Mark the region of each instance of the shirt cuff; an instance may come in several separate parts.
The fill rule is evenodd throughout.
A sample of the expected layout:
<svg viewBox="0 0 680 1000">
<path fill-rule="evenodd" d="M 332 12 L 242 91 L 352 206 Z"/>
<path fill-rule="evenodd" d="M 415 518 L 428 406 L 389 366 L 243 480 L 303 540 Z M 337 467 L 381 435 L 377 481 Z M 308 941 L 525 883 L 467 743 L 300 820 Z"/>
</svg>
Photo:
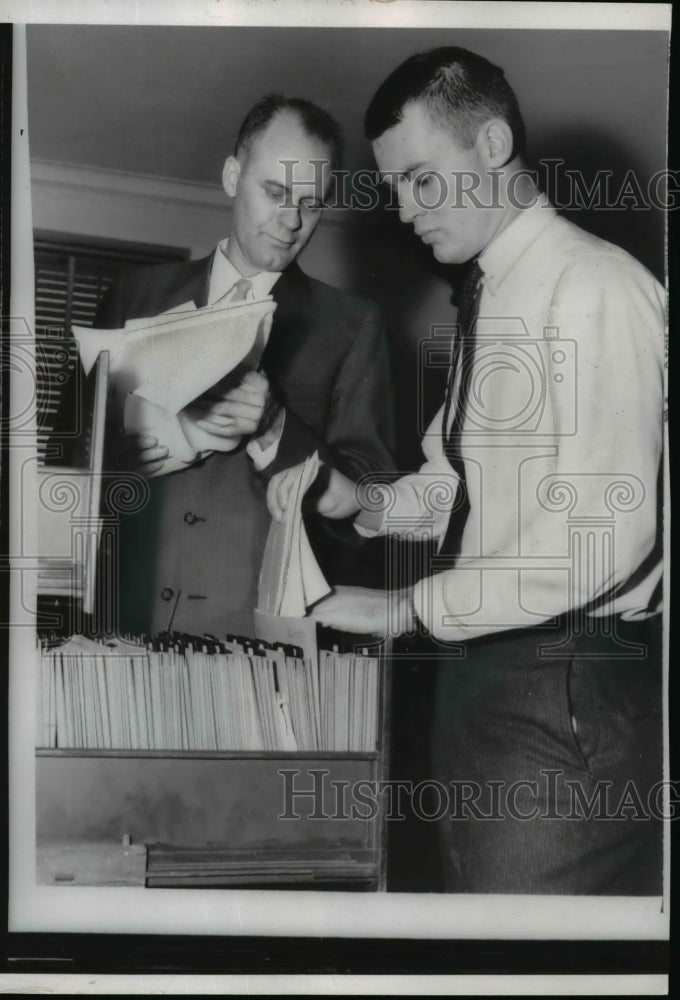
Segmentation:
<svg viewBox="0 0 680 1000">
<path fill-rule="evenodd" d="M 569 576 L 552 570 L 525 571 L 484 566 L 483 561 L 472 561 L 422 579 L 413 587 L 413 599 L 417 615 L 431 634 L 441 641 L 459 642 L 491 634 L 536 626 L 569 609 Z"/>
<path fill-rule="evenodd" d="M 430 634 L 440 641 L 464 641 L 493 630 L 486 627 L 480 629 L 460 620 L 452 611 L 449 590 L 450 581 L 447 573 L 443 572 L 422 579 L 413 587 L 412 594 L 413 605 L 417 616 Z M 477 601 L 476 586 L 478 574 L 471 573 L 469 583 L 469 592 L 463 596 L 464 586 L 459 588 L 462 597 L 459 613 L 472 612 Z"/>
<path fill-rule="evenodd" d="M 365 511 L 361 510 L 353 522 L 356 532 L 363 537 L 370 538 L 377 536 L 383 533 L 384 525 L 384 512 L 380 511 Z M 365 523 L 361 523 L 362 518 Z"/>
<path fill-rule="evenodd" d="M 285 424 L 285 410 L 282 410 L 282 417 L 271 431 L 259 438 L 251 438 L 247 445 L 246 450 L 257 470 L 261 471 L 268 467 L 275 459 L 277 455 Z"/>
</svg>

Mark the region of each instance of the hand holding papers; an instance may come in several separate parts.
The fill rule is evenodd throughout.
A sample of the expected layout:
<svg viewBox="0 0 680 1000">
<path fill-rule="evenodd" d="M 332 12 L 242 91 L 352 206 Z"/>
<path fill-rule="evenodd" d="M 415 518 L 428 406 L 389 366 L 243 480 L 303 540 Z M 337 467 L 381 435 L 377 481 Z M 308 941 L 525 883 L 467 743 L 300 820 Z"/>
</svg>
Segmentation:
<svg viewBox="0 0 680 1000">
<path fill-rule="evenodd" d="M 254 614 L 257 636 L 271 642 L 291 643 L 302 647 L 306 657 L 317 663 L 316 623 L 305 616 L 309 607 L 330 593 L 330 588 L 319 567 L 308 539 L 302 517 L 302 504 L 305 494 L 316 478 L 320 465 L 316 452 L 302 464 L 288 471 L 290 480 L 290 502 L 286 521 L 272 521 L 265 549 L 258 586 L 258 604 Z"/>
<path fill-rule="evenodd" d="M 255 371 L 248 371 L 238 380 L 240 367 L 182 411 L 178 417 L 187 425 L 183 427 L 187 437 L 199 451 L 211 446 L 213 450 L 231 450 L 242 436 L 251 436 L 257 431 L 269 397 L 269 384 L 265 374 Z"/>
<path fill-rule="evenodd" d="M 289 471 L 291 478 L 289 497 L 288 515 L 285 521 L 272 521 L 263 559 L 258 588 L 258 609 L 272 615 L 287 617 L 303 617 L 309 607 L 330 593 L 330 588 L 319 567 L 309 542 L 302 518 L 302 504 L 305 494 L 316 478 L 321 463 L 316 452 L 302 464 Z"/>
<path fill-rule="evenodd" d="M 318 512 L 329 518 L 336 519 L 343 519 L 351 516 L 360 510 L 356 497 L 356 484 L 336 469 L 330 469 L 326 489 L 317 502 L 316 507 Z M 268 489 L 267 499 L 270 512 L 275 520 L 283 521 L 288 517 L 297 469 L 284 470 L 271 478 Z"/>
<path fill-rule="evenodd" d="M 157 438 L 147 434 L 121 435 L 114 441 L 110 442 L 109 461 L 116 468 L 136 472 L 148 478 L 152 477 L 163 469 L 166 461 L 169 457 L 169 448 L 165 445 L 159 445 Z"/>
<path fill-rule="evenodd" d="M 199 452 L 213 450 L 230 450 L 238 444 L 238 438 L 216 435 L 192 422 L 183 411 L 238 368 L 240 376 L 257 367 L 268 338 L 275 303 L 268 297 L 258 301 L 198 309 L 188 304 L 154 318 L 127 322 L 123 330 L 100 330 L 76 327 L 73 332 L 79 343 L 83 366 L 87 374 L 101 350 L 110 350 L 115 402 L 122 419 L 125 433 L 149 435 L 161 446 L 168 447 L 170 457 L 155 474 L 166 473 L 194 461 Z"/>
<path fill-rule="evenodd" d="M 318 591 L 314 601 L 306 600 L 310 620 L 341 631 L 367 635 L 394 636 L 409 631 L 413 625 L 413 614 L 408 592 L 388 591 L 351 586 L 338 586 L 331 594 Z M 309 460 L 305 464 L 279 473 L 270 480 L 267 497 L 273 520 L 263 567 L 263 574 L 268 554 L 273 563 L 274 545 L 281 544 L 282 531 L 293 537 L 294 525 L 301 522 L 300 508 L 302 497 L 312 481 L 306 473 Z M 316 504 L 316 509 L 327 517 L 341 519 L 361 511 L 356 497 L 356 484 L 334 468 L 330 473 L 327 486 Z M 298 592 L 293 591 L 294 598 L 304 607 Z M 304 593 L 305 578 L 298 589 Z M 367 512 L 372 519 L 377 512 Z M 263 607 L 261 590 L 259 607 Z M 380 521 L 383 513 L 377 511 Z M 263 579 L 261 575 L 260 584 L 262 589 Z"/>
<path fill-rule="evenodd" d="M 413 614 L 407 593 L 400 591 L 388 591 L 350 586 L 338 586 L 333 594 L 318 603 L 310 612 L 310 617 L 323 625 L 343 631 L 384 636 L 396 636 L 412 630 L 413 624 Z"/>
</svg>

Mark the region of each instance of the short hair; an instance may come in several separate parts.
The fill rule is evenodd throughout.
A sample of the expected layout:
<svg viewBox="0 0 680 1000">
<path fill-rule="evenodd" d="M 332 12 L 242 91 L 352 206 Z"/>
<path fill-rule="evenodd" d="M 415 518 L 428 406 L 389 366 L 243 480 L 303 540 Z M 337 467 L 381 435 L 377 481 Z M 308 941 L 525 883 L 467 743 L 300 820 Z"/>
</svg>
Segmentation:
<svg viewBox="0 0 680 1000">
<path fill-rule="evenodd" d="M 365 135 L 372 142 L 387 130 L 401 121 L 407 104 L 418 102 L 422 104 L 434 124 L 450 132 L 465 150 L 473 146 L 482 125 L 491 118 L 501 118 L 511 127 L 513 138 L 513 155 L 524 156 L 526 144 L 525 127 L 516 96 L 506 79 L 503 70 L 483 57 L 460 47 L 441 47 L 411 56 L 389 75 L 376 92 L 365 114 Z"/>
<path fill-rule="evenodd" d="M 343 146 L 342 132 L 338 123 L 329 113 L 307 100 L 300 98 L 287 98 L 280 94 L 273 93 L 264 97 L 251 108 L 240 126 L 235 145 L 235 155 L 249 151 L 255 139 L 264 132 L 276 115 L 281 112 L 290 111 L 297 117 L 305 132 L 310 136 L 321 141 L 329 148 L 331 155 L 331 166 L 335 169 L 339 168 L 342 160 Z"/>
</svg>

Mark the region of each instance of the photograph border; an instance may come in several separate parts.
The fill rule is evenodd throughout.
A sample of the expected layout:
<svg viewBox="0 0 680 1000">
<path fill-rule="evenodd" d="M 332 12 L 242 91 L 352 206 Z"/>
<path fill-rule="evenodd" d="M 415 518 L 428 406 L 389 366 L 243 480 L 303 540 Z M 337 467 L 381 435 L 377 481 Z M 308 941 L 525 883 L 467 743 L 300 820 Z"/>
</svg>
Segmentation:
<svg viewBox="0 0 680 1000">
<path fill-rule="evenodd" d="M 423 976 L 428 974 L 574 972 L 581 974 L 666 974 L 668 957 L 666 933 L 669 919 L 647 900 L 631 901 L 627 914 L 621 914 L 621 901 L 587 897 L 582 900 L 553 898 L 561 913 L 543 923 L 537 938 L 529 942 L 521 911 L 537 902 L 529 897 L 474 897 L 455 901 L 459 910 L 453 935 L 447 915 L 453 900 L 445 895 L 423 899 L 429 911 L 424 922 L 418 915 L 422 936 L 410 937 L 407 919 L 394 916 L 400 902 L 393 893 L 385 894 L 379 917 L 393 925 L 397 937 L 373 936 L 377 908 L 356 894 L 349 903 L 356 913 L 343 921 L 341 934 L 333 933 L 333 921 L 315 905 L 314 893 L 254 890 L 196 890 L 190 895 L 220 892 L 232 897 L 219 910 L 219 936 L 214 921 L 203 917 L 189 933 L 173 934 L 175 895 L 183 890 L 163 890 L 168 913 L 161 932 L 143 927 L 140 903 L 131 896 L 111 923 L 111 904 L 119 889 L 48 889 L 25 892 L 27 871 L 11 851 L 31 812 L 18 797 L 17 763 L 22 754 L 10 715 L 9 830 L 10 854 L 3 857 L 10 895 L 7 954 L 18 972 L 58 971 L 144 973 L 165 969 L 169 955 L 173 971 L 220 975 L 266 970 L 279 973 L 306 972 L 394 973 Z M 390 16 L 413 28 L 413 18 L 436 16 L 431 3 L 356 4 L 352 13 L 340 1 L 323 5 L 327 21 L 352 15 L 384 21 Z M 96 891 L 99 909 L 109 914 L 107 931 L 63 931 L 72 917 L 60 914 L 56 899 L 64 890 L 73 894 L 72 901 Z M 9 679 L 9 706 L 32 703 L 32 671 L 16 672 L 17 659 L 26 655 L 25 630 L 3 631 L 8 643 L 8 660 L 16 665 Z M 269 22 L 296 9 L 306 27 L 312 19 L 308 4 L 234 4 L 227 16 L 247 17 L 250 24 L 266 15 Z M 505 4 L 436 4 L 438 24 L 446 13 L 463 20 L 484 17 L 512 18 Z M 13 485 L 11 475 L 12 454 L 3 420 L 1 507 L 3 532 L 7 532 Z M 612 21 L 625 10 L 630 21 L 631 4 L 595 4 L 590 6 L 589 27 L 613 27 Z M 26 111 L 15 93 L 12 120 L 8 123 L 7 92 L 3 87 L 2 119 L 3 141 L 10 137 L 16 150 L 16 130 Z M 3 161 L 1 222 L 3 290 L 7 288 L 7 193 L 10 175 Z M 537 18 L 567 17 L 566 4 L 531 4 L 516 13 L 524 22 L 534 13 Z M 28 216 L 17 202 L 17 166 L 15 157 L 12 198 L 13 245 Z M 677 221 L 669 217 L 667 281 L 675 285 L 674 250 L 677 245 Z M 16 315 L 17 271 L 13 272 L 11 307 L 3 294 L 3 349 L 5 353 L 10 315 Z M 306 919 L 296 928 L 286 916 L 289 895 L 309 910 Z M 168 4 L 171 23 L 189 23 L 188 4 Z M 505 920 L 505 932 L 487 939 L 481 931 L 501 913 Z M 661 24 L 668 22 L 668 5 L 639 5 Z M 1 383 L 3 407 L 9 391 L 9 366 L 4 352 Z M 220 24 L 219 4 L 204 3 L 207 23 Z M 10 568 L 12 550 L 8 535 L 2 541 L 4 576 Z M 105 12 L 111 24 L 110 4 L 87 4 L 88 18 Z M 255 912 L 266 909 L 270 928 L 257 932 Z M 40 909 L 46 926 L 32 925 L 29 914 Z M 7 31 L 2 31 L 0 46 L 8 57 Z M 289 932 L 285 937 L 275 932 L 285 920 Z M 669 897 L 668 852 L 666 856 L 666 901 Z M 584 929 L 590 925 L 596 936 L 585 941 Z M 669 628 L 670 612 L 666 604 L 665 629 Z M 500 26 L 463 23 L 459 27 Z M 129 5 L 119 4 L 124 19 Z M 54 910 L 45 922 L 45 908 Z M 23 31 L 14 29 L 15 43 Z M 12 621 L 8 604 L 5 621 Z M 666 565 L 669 541 L 666 531 Z"/>
</svg>

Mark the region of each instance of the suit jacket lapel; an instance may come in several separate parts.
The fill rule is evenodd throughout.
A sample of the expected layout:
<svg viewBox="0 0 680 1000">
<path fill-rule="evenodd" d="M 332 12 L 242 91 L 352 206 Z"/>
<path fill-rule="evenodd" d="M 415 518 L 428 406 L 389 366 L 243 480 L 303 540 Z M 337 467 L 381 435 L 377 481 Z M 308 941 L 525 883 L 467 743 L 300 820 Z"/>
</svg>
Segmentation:
<svg viewBox="0 0 680 1000">
<path fill-rule="evenodd" d="M 195 260 L 190 260 L 178 266 L 177 270 L 170 273 L 171 282 L 167 288 L 163 290 L 160 300 L 152 305 L 163 312 L 177 307 L 191 301 L 199 308 L 205 306 L 207 301 L 213 254 L 209 256 Z"/>
<path fill-rule="evenodd" d="M 186 279 L 178 288 L 177 306 L 191 300 L 199 309 L 207 305 L 211 268 L 215 251 L 206 257 L 188 262 L 187 266 Z"/>
<path fill-rule="evenodd" d="M 269 340 L 261 362 L 266 373 L 275 378 L 285 372 L 292 357 L 298 354 L 311 332 L 310 297 L 309 279 L 294 262 L 286 270 L 273 286 L 272 294 L 277 304 Z M 192 300 L 200 308 L 207 304 L 213 255 L 186 263 L 184 273 L 184 279 L 173 288 L 172 301 L 164 305 L 165 310 Z"/>
<path fill-rule="evenodd" d="M 292 357 L 298 353 L 310 334 L 310 291 L 308 278 L 294 262 L 281 276 L 273 287 L 272 293 L 277 306 L 268 343 L 262 358 L 262 365 L 267 374 L 276 376 L 284 373 Z"/>
</svg>

